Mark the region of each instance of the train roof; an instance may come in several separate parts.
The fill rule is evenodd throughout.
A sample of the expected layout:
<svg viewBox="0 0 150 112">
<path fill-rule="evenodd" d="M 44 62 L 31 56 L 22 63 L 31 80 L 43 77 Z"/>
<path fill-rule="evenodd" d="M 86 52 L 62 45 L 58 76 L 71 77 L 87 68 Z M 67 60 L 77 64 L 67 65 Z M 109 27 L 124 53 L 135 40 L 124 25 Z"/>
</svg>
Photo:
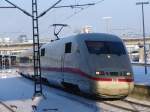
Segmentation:
<svg viewBox="0 0 150 112">
<path fill-rule="evenodd" d="M 80 41 L 84 40 L 82 41 L 86 40 L 90 40 L 93 41 L 93 40 L 97 41 L 95 40 L 100 41 L 122 41 L 121 38 L 120 38 L 117 36 L 111 34 L 103 33 L 82 33 L 84 34 L 79 34 L 66 37 L 63 37 L 58 40 L 51 41 L 51 42 L 44 45 L 43 46 L 49 45 L 49 44 L 53 43 L 57 42 L 56 43 L 64 41 L 66 42 L 67 41 L 74 41 L 75 40 Z"/>
<path fill-rule="evenodd" d="M 74 40 L 79 40 L 77 41 L 84 40 L 91 40 L 106 41 L 122 41 L 122 39 L 115 35 L 104 33 L 81 33 L 83 34 L 79 34 L 66 37 L 63 37 L 59 39 L 60 41 L 65 40 L 63 41 L 67 40 L 65 41 L 69 40 L 67 41 Z"/>
<path fill-rule="evenodd" d="M 111 34 L 101 33 L 82 33 L 84 34 L 79 34 L 72 37 L 74 37 L 80 39 L 87 40 L 85 39 L 94 40 L 92 39 L 96 40 L 109 41 L 121 41 L 121 39 L 117 36 Z"/>
</svg>

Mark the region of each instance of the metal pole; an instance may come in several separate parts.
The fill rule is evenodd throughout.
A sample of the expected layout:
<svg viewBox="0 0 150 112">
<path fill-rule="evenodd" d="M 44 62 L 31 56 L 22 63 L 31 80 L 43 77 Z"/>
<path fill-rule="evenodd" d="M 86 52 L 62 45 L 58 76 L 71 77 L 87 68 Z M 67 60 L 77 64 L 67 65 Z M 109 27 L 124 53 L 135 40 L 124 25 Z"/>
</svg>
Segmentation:
<svg viewBox="0 0 150 112">
<path fill-rule="evenodd" d="M 144 64 L 145 70 L 145 74 L 147 74 L 147 58 L 146 49 L 146 45 L 145 32 L 145 27 L 144 14 L 144 4 L 149 4 L 149 2 L 137 2 L 136 5 L 142 5 L 142 17 L 143 31 L 143 36 L 144 50 Z"/>
<path fill-rule="evenodd" d="M 144 8 L 142 3 L 142 15 L 143 29 L 143 34 L 144 48 L 144 62 L 145 70 L 145 74 L 147 74 L 147 58 L 146 49 L 146 45 L 145 32 L 145 27 L 144 14 Z"/>
</svg>

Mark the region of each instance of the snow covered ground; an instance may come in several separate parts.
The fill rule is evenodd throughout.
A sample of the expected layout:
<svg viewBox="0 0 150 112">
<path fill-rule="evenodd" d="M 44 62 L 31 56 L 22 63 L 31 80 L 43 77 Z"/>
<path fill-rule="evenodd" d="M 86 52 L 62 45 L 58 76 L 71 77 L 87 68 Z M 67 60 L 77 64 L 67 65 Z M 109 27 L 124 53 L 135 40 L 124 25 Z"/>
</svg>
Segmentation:
<svg viewBox="0 0 150 112">
<path fill-rule="evenodd" d="M 147 69 L 148 73 L 146 74 L 145 75 L 145 70 L 144 66 L 133 66 L 134 77 L 135 83 L 142 84 L 150 85 L 150 66 L 147 67 Z"/>
<path fill-rule="evenodd" d="M 33 100 L 32 101 L 33 96 L 34 86 L 33 82 L 26 79 L 20 76 L 15 73 L 10 75 L 10 73 L 5 73 L 7 74 L 1 73 L 0 81 L 0 112 L 96 112 L 98 109 L 94 103 L 93 105 L 93 102 L 91 107 L 90 104 L 79 103 L 81 102 L 74 100 L 71 97 L 69 100 L 68 95 L 68 93 L 52 88 L 51 88 L 44 86 L 43 88 L 44 97 L 37 97 Z"/>
<path fill-rule="evenodd" d="M 106 105 L 102 103 L 98 103 L 81 97 L 69 94 L 60 90 L 43 86 L 43 89 L 44 97 L 36 97 L 34 100 L 33 97 L 34 86 L 33 82 L 22 77 L 16 73 L 14 68 L 14 70 L 6 70 L 0 71 L 0 112 L 111 112 L 114 110 L 113 112 L 115 112 L 115 109 Z M 150 84 L 150 67 L 148 67 L 148 75 L 144 75 L 144 68 L 141 66 L 133 66 L 133 68 L 135 75 L 134 75 L 136 83 L 149 84 Z M 108 111 L 108 109 L 111 110 L 111 111 Z"/>
</svg>

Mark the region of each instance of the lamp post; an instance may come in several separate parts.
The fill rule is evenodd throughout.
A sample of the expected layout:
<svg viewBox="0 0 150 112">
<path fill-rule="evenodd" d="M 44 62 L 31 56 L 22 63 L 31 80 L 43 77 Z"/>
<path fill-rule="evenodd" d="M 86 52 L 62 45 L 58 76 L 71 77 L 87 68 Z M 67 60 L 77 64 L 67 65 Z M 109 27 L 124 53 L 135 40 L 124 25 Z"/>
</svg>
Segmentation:
<svg viewBox="0 0 150 112">
<path fill-rule="evenodd" d="M 145 42 L 146 44 L 145 40 L 146 42 L 145 37 L 145 28 L 144 15 L 144 5 L 149 4 L 149 2 L 137 2 L 136 5 L 141 5 L 142 7 L 142 18 L 143 30 L 143 34 L 144 48 L 144 62 L 145 70 L 145 74 L 147 74 L 147 62 L 146 49 Z"/>
</svg>

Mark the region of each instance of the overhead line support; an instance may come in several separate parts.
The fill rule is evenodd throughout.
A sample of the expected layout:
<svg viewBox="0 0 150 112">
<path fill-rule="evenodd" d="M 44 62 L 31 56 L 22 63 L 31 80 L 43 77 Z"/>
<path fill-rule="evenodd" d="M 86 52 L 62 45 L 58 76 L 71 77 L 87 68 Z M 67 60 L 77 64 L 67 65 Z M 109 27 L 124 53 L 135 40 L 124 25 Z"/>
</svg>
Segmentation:
<svg viewBox="0 0 150 112">
<path fill-rule="evenodd" d="M 32 17 L 32 15 L 26 11 L 15 4 L 9 1 L 10 0 L 5 0 L 5 1 L 13 6 L 21 11 L 28 16 Z"/>
<path fill-rule="evenodd" d="M 46 10 L 40 14 L 39 15 L 37 18 L 39 18 L 43 16 L 49 11 L 53 8 L 59 3 L 63 0 L 58 0 L 56 3 Z"/>
<path fill-rule="evenodd" d="M 2 7 L 0 7 L 1 8 L 6 8 L 4 9 L 9 8 L 16 8 L 16 7 L 4 6 Z"/>
</svg>

